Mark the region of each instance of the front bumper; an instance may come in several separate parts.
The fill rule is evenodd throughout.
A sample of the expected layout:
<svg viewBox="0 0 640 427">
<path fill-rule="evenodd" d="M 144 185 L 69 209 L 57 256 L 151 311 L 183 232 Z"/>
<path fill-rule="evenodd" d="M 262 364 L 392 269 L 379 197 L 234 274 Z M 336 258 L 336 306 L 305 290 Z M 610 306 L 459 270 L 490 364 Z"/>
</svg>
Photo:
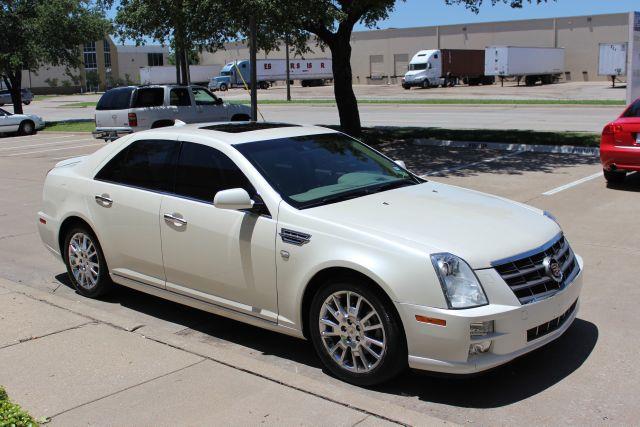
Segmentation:
<svg viewBox="0 0 640 427">
<path fill-rule="evenodd" d="M 517 306 L 494 304 L 465 310 L 450 310 L 407 304 L 397 304 L 405 329 L 409 352 L 409 366 L 416 369 L 455 374 L 469 374 L 484 371 L 503 364 L 543 346 L 561 336 L 573 323 L 579 308 L 579 297 L 582 286 L 582 274 L 583 262 L 581 258 L 576 256 L 580 267 L 580 272 L 566 288 L 551 297 L 531 304 Z M 470 336 L 470 323 L 494 320 L 495 329 L 493 333 L 479 338 Z M 558 318 L 562 319 L 559 326 L 536 338 L 528 335 L 527 331 L 532 330 Z M 482 341 L 491 341 L 488 352 L 475 355 L 469 355 L 470 344 Z M 446 320 L 446 326 L 416 322 L 416 315 Z"/>
</svg>

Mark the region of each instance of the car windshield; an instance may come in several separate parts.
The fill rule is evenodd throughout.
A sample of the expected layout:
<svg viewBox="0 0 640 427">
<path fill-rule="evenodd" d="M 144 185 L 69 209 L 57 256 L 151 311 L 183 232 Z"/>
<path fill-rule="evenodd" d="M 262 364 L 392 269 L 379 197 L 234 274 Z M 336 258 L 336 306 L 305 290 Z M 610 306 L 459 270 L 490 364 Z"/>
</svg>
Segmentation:
<svg viewBox="0 0 640 427">
<path fill-rule="evenodd" d="M 256 168 L 283 198 L 294 207 L 301 209 L 332 203 L 404 186 L 417 184 L 423 182 L 389 159 L 363 144 L 343 134 L 331 133 L 287 138 L 238 144 L 234 145 Z"/>
<path fill-rule="evenodd" d="M 427 64 L 425 63 L 419 63 L 417 64 L 409 64 L 409 69 L 410 71 L 417 70 L 423 70 L 427 68 Z"/>
</svg>

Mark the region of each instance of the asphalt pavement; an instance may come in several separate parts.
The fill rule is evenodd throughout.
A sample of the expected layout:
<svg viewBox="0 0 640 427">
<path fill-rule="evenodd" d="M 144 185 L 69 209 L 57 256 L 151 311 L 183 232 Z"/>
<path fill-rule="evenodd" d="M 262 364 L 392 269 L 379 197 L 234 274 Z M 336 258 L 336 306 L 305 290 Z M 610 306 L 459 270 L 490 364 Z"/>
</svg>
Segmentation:
<svg viewBox="0 0 640 427">
<path fill-rule="evenodd" d="M 36 212 L 40 207 L 42 184 L 46 173 L 58 160 L 92 152 L 104 144 L 85 134 L 40 133 L 32 137 L 0 138 L 0 277 L 6 281 L 0 284 L 0 323 L 11 326 L 0 328 L 0 379 L 14 399 L 39 416 L 52 416 L 58 425 L 95 424 L 161 424 L 182 412 L 201 415 L 201 423 L 255 423 L 270 419 L 273 424 L 334 424 L 330 414 L 342 414 L 343 424 L 370 423 L 432 424 L 441 421 L 461 424 L 550 425 L 637 424 L 640 414 L 640 373 L 634 368 L 640 333 L 634 326 L 640 320 L 638 266 L 633 260 L 640 255 L 640 227 L 636 219 L 640 206 L 640 174 L 631 175 L 622 186 L 606 187 L 597 158 L 573 155 L 524 153 L 389 144 L 380 148 L 394 158 L 405 160 L 410 169 L 431 179 L 496 194 L 549 210 L 557 216 L 574 250 L 585 259 L 583 298 L 577 320 L 561 338 L 542 349 L 495 370 L 475 377 L 459 378 L 409 371 L 390 383 L 374 388 L 358 388 L 341 382 L 324 373 L 310 344 L 123 288 L 101 301 L 80 298 L 69 286 L 63 266 L 44 249 L 36 232 Z M 217 407 L 232 407 L 211 419 Z M 267 418 L 262 410 L 269 405 L 272 409 Z M 311 407 L 306 417 L 298 410 Z M 165 392 L 176 398 L 166 401 Z M 274 402 L 272 394 L 283 397 Z"/>
</svg>

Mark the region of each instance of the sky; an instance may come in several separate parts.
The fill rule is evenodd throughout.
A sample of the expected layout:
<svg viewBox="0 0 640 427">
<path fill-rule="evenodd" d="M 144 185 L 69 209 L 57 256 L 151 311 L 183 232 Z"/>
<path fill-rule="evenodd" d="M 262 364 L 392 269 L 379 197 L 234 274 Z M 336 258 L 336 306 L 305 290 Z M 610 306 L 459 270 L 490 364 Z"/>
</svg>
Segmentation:
<svg viewBox="0 0 640 427">
<path fill-rule="evenodd" d="M 514 9 L 501 2 L 492 7 L 491 0 L 484 0 L 480 12 L 476 14 L 462 6 L 457 5 L 447 6 L 444 0 L 407 0 L 403 2 L 398 0 L 394 11 L 386 21 L 379 22 L 377 26 L 382 29 L 455 24 L 494 21 L 573 16 L 625 12 L 636 10 L 640 10 L 640 1 L 636 0 L 559 0 L 537 5 L 535 0 L 531 4 L 525 3 L 522 9 Z M 367 29 L 360 24 L 357 29 L 362 30 Z"/>
</svg>

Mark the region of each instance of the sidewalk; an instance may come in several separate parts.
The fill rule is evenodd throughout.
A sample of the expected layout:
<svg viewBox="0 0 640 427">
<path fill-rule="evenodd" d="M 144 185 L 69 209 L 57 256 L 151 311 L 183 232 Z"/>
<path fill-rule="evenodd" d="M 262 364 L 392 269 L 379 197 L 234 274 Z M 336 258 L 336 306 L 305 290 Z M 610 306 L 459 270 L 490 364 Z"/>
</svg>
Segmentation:
<svg viewBox="0 0 640 427">
<path fill-rule="evenodd" d="M 435 419 L 381 402 L 358 402 L 357 397 L 344 393 L 338 397 L 323 393 L 321 384 L 307 384 L 304 388 L 291 383 L 284 372 L 275 372 L 278 368 L 261 366 L 245 367 L 240 359 L 236 363 L 218 362 L 224 355 L 209 356 L 179 343 L 171 343 L 147 330 L 144 334 L 127 320 L 108 318 L 109 314 L 18 284 L 0 279 L 0 381 L 13 400 L 37 418 L 46 417 L 51 419 L 51 425 L 227 425 L 231 424 L 314 425 L 389 425 L 397 423 L 419 425 L 444 424 L 441 420 Z M 367 410 L 368 405 L 379 410 Z"/>
</svg>

